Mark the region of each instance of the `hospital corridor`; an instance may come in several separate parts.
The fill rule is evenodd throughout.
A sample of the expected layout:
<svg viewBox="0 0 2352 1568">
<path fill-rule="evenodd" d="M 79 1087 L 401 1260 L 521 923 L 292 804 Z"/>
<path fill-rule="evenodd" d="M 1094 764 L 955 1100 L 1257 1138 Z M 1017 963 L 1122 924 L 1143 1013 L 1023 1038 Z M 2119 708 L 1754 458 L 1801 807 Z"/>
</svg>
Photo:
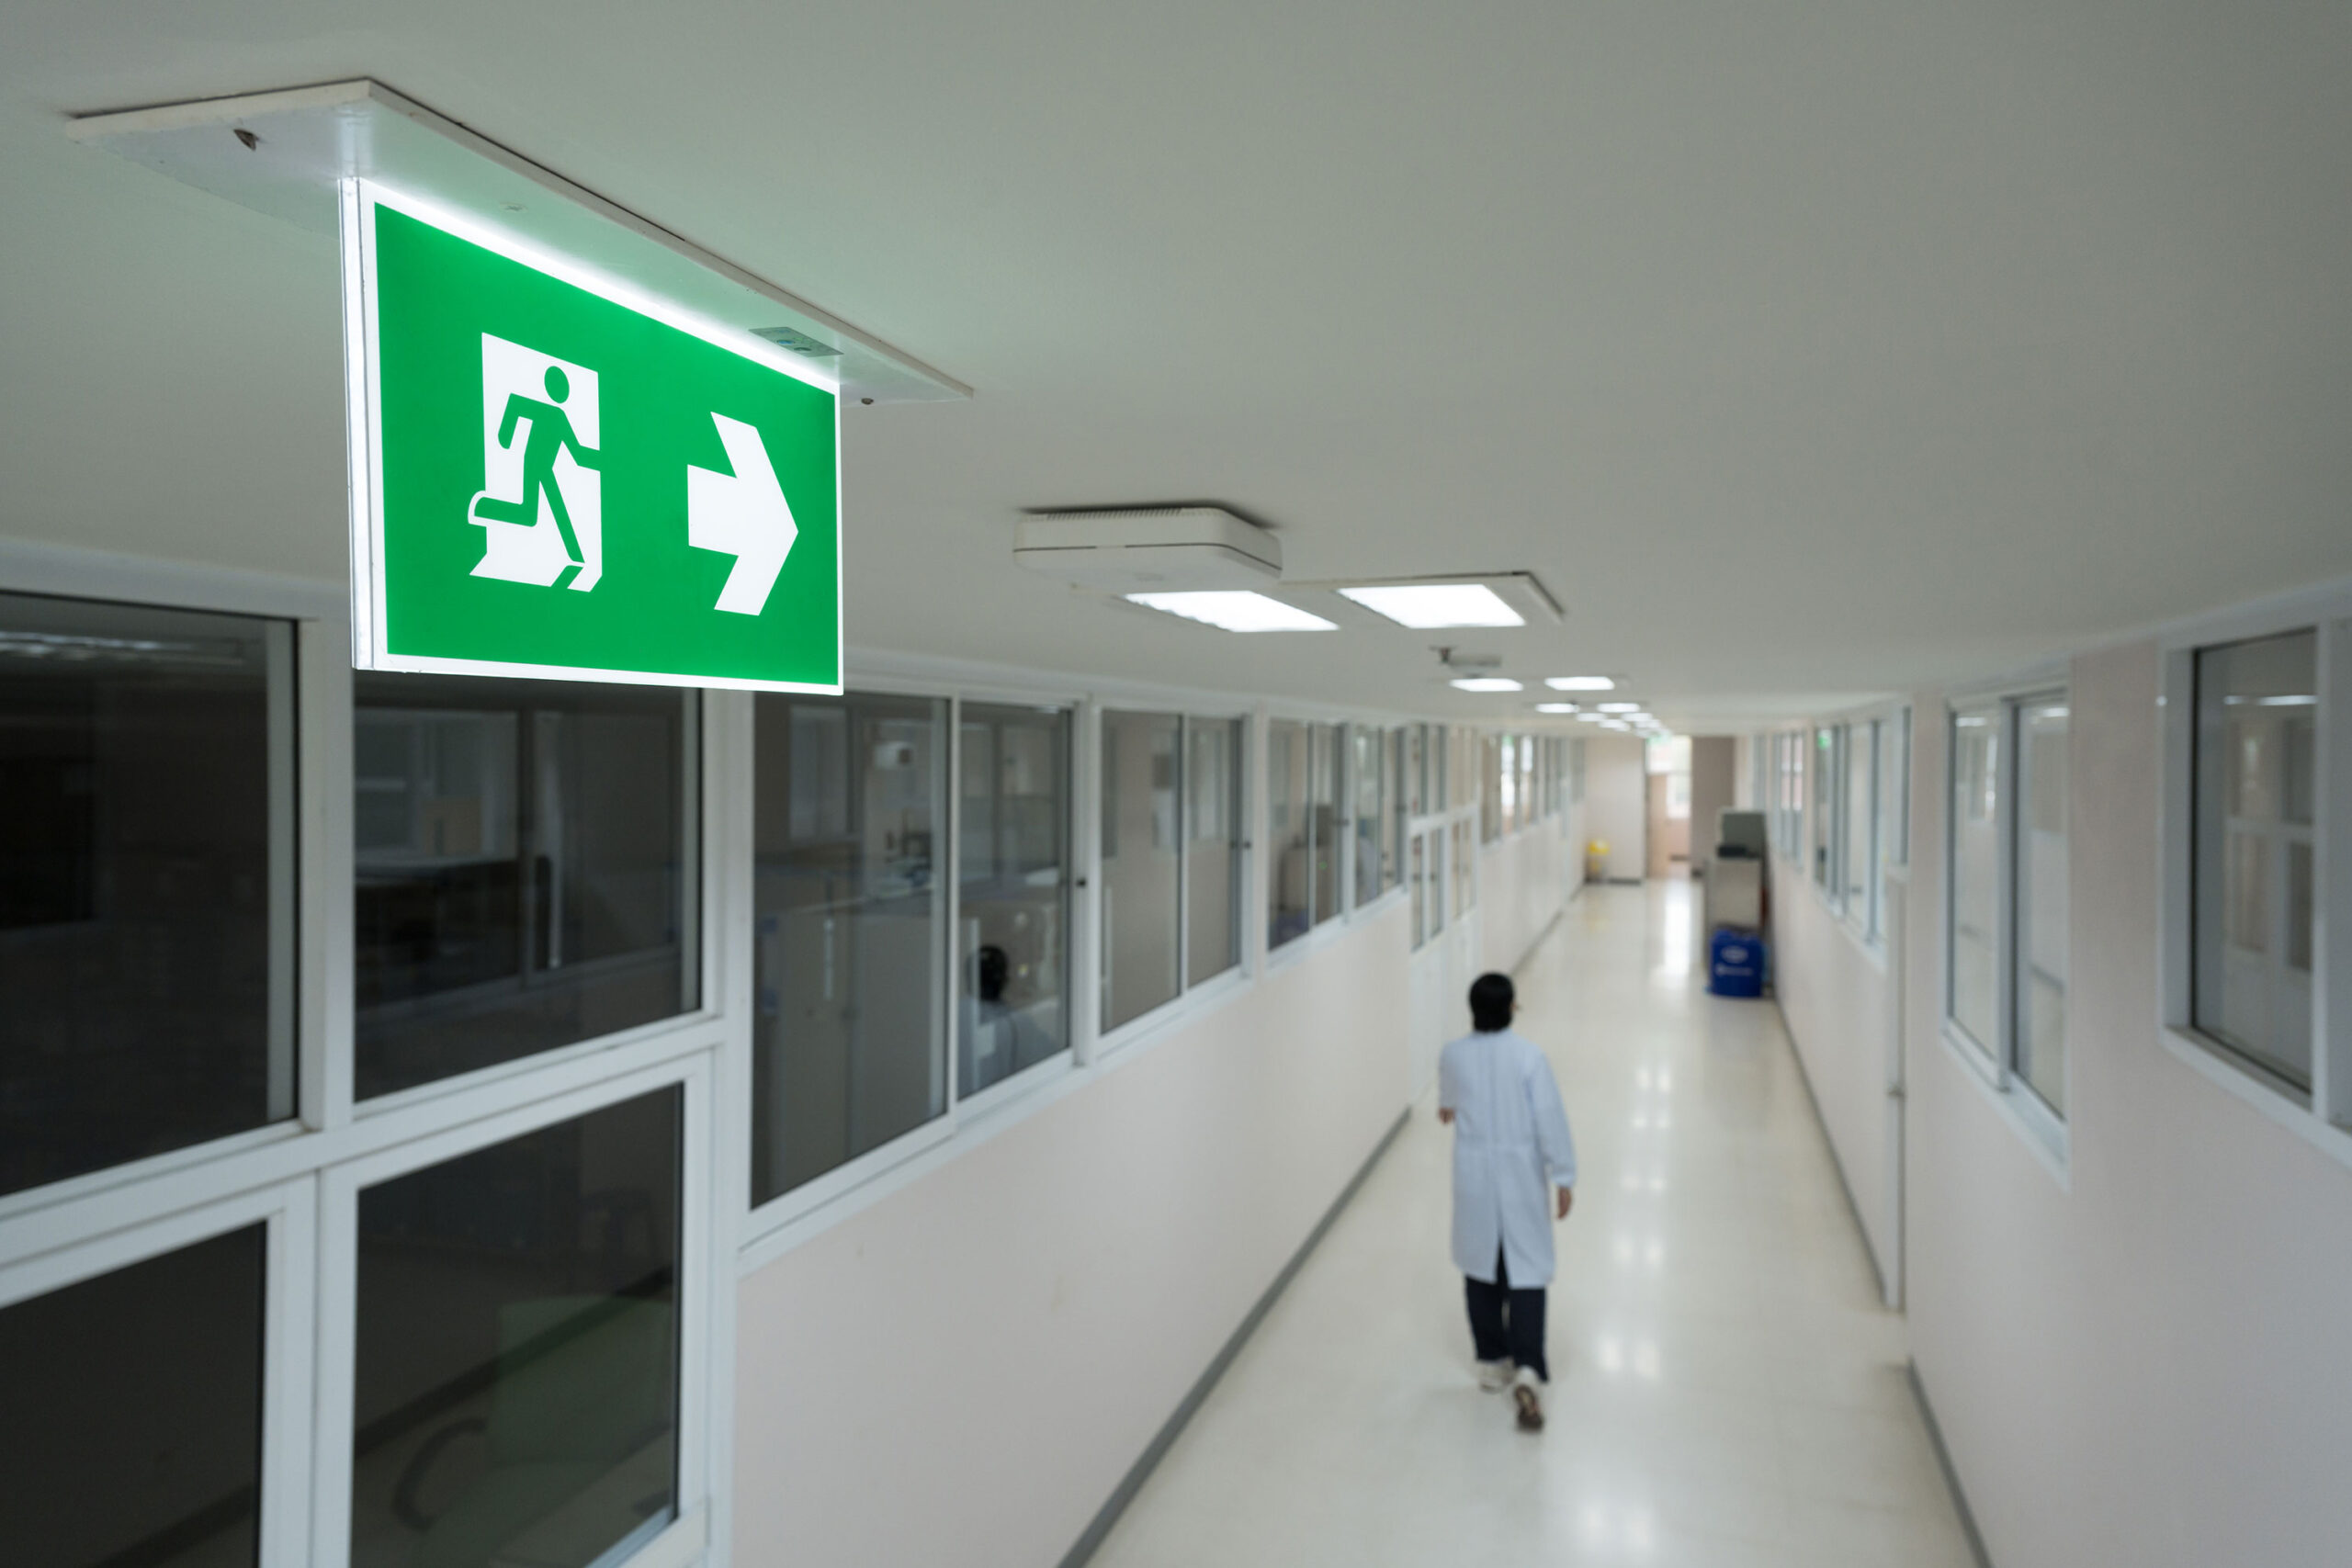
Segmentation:
<svg viewBox="0 0 2352 1568">
<path fill-rule="evenodd" d="M 1588 890 L 1521 965 L 1520 1030 L 1544 1046 L 1560 1078 L 1584 1171 L 1560 1247 L 1549 1322 L 1553 1391 L 1540 1443 L 1513 1430 L 1507 1400 L 1476 1387 L 1458 1277 L 1431 1264 L 1446 1251 L 1449 1137 L 1425 1101 L 1252 1337 L 1093 1559 L 1102 1568 L 1171 1568 L 1178 1564 L 1660 1563 L 1768 1568 L 1969 1568 L 1973 1560 L 1909 1383 L 1904 1321 L 1886 1308 L 1784 1032 L 1771 1012 L 1705 993 L 1692 885 L 1679 879 Z"/>
</svg>

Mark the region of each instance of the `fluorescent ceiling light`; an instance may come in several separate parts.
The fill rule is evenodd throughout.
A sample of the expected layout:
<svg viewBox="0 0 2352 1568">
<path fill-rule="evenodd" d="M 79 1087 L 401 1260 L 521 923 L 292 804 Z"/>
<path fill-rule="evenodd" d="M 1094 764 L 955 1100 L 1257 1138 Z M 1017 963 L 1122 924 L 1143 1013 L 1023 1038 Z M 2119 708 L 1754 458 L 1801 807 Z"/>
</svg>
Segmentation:
<svg viewBox="0 0 2352 1568">
<path fill-rule="evenodd" d="M 1340 587 L 1339 594 L 1403 626 L 1415 629 L 1435 629 L 1453 627 L 1506 627 L 1525 626 L 1525 618 L 1483 583 L 1425 583 L 1414 584 Z"/>
<path fill-rule="evenodd" d="M 1126 601 L 1234 633 L 1339 630 L 1335 623 L 1261 593 L 1245 591 L 1194 591 L 1125 594 Z"/>
<path fill-rule="evenodd" d="M 1536 711 L 1548 714 L 1575 714 L 1580 711 L 1578 704 L 1559 702 L 1547 702 L 1535 705 Z"/>
<path fill-rule="evenodd" d="M 1602 728 L 1615 731 L 1631 731 L 1632 726 L 1623 719 L 1609 718 L 1600 721 Z"/>
<path fill-rule="evenodd" d="M 1599 711 L 1612 715 L 1632 715 L 1641 712 L 1639 703 L 1619 701 L 1621 702 L 1607 702 L 1597 705 Z"/>
<path fill-rule="evenodd" d="M 2286 694 L 2265 696 L 2259 699 L 2259 705 L 2274 707 L 2316 705 L 2316 694 Z M 2065 710 L 2054 710 L 2059 715 L 2063 716 Z"/>
<path fill-rule="evenodd" d="M 1562 691 L 1606 691 L 1614 689 L 1613 678 L 1600 675 L 1577 675 L 1546 678 L 1545 684 L 1553 689 Z"/>
<path fill-rule="evenodd" d="M 1605 721 L 1605 716 L 1599 712 L 1579 712 L 1577 716 L 1580 722 L 1594 723 L 1600 723 Z"/>
<path fill-rule="evenodd" d="M 1513 678 L 1496 676 L 1479 676 L 1454 679 L 1450 682 L 1454 688 L 1473 693 L 1494 693 L 1517 692 L 1522 689 L 1521 682 Z"/>
</svg>

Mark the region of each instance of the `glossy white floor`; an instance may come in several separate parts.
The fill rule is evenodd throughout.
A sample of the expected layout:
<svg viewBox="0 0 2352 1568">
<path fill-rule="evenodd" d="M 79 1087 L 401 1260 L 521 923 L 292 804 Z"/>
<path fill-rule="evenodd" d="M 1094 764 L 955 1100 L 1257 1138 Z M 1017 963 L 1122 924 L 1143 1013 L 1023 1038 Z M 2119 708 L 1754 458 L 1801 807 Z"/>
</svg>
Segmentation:
<svg viewBox="0 0 2352 1568">
<path fill-rule="evenodd" d="M 1550 1053 L 1566 1099 L 1583 1165 L 1574 1215 L 1558 1231 L 1561 1269 L 1551 1292 L 1549 1428 L 1535 1437 L 1515 1431 L 1507 1400 L 1476 1389 L 1459 1280 L 1447 1262 L 1448 1138 L 1426 1101 L 1095 1555 L 1096 1568 L 1330 1564 L 1636 1563 L 1781 1568 L 1968 1568 L 1973 1562 L 1906 1382 L 1904 1320 L 1885 1311 L 1775 1009 L 1704 995 L 1692 948 L 1692 888 L 1675 882 L 1588 890 L 1521 971 L 1521 1029 Z"/>
</svg>

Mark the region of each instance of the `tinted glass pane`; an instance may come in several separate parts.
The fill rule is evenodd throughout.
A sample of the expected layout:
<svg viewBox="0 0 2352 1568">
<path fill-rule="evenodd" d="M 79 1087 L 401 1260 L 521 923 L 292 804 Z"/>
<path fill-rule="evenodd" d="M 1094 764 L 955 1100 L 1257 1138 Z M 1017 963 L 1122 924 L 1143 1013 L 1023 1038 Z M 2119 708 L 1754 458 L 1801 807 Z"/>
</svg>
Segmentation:
<svg viewBox="0 0 2352 1568">
<path fill-rule="evenodd" d="M 0 1310 L 0 1536 L 10 1568 L 222 1568 L 256 1562 L 262 1394 L 266 1227 L 256 1224 Z"/>
<path fill-rule="evenodd" d="M 0 593 L 0 1192 L 17 1190 L 288 1118 L 293 1108 L 290 627 L 279 623 Z"/>
<path fill-rule="evenodd" d="M 1306 726 L 1291 721 L 1274 720 L 1269 722 L 1267 771 L 1269 836 L 1274 851 L 1270 878 L 1269 947 L 1280 947 L 1311 929 L 1312 861 L 1307 807 L 1311 769 Z"/>
<path fill-rule="evenodd" d="M 1425 835 L 1414 835 L 1410 844 L 1409 896 L 1412 941 L 1417 948 L 1426 942 L 1430 932 L 1427 918 L 1426 861 Z"/>
<path fill-rule="evenodd" d="M 358 1095 L 376 1096 L 675 1015 L 697 1005 L 692 795 L 695 697 L 673 690 L 586 683 L 358 673 L 355 678 L 356 1066 Z"/>
<path fill-rule="evenodd" d="M 368 1188 L 359 1197 L 352 1543 L 352 1568 L 584 1568 L 621 1541 L 650 1536 L 675 1514 L 681 1092 L 671 1088 Z"/>
<path fill-rule="evenodd" d="M 1833 730 L 1824 728 L 1815 731 L 1814 741 L 1811 839 L 1814 879 L 1818 886 L 1834 892 L 1833 867 L 1835 846 L 1834 800 L 1838 781 L 1836 738 Z"/>
<path fill-rule="evenodd" d="M 1110 1030 L 1172 998 L 1179 990 L 1178 941 L 1180 833 L 1179 718 L 1172 715 L 1109 712 L 1102 717 L 1102 1028 Z"/>
<path fill-rule="evenodd" d="M 1068 1048 L 1069 714 L 1060 711 L 966 704 L 961 713 L 959 863 L 961 998 L 957 1022 L 960 1093 L 970 1094 Z"/>
<path fill-rule="evenodd" d="M 1186 720 L 1187 844 L 1185 860 L 1188 984 L 1197 984 L 1237 966 L 1239 962 L 1243 838 L 1239 763 L 1243 724 L 1238 720 Z"/>
<path fill-rule="evenodd" d="M 1875 930 L 1871 918 L 1871 898 L 1875 874 L 1873 834 L 1876 821 L 1872 771 L 1876 759 L 1875 725 L 1865 723 L 1851 726 L 1847 729 L 1845 798 L 1846 848 L 1843 869 L 1843 894 L 1848 918 L 1868 930 Z"/>
<path fill-rule="evenodd" d="M 1348 730 L 1352 792 L 1353 860 L 1353 900 L 1359 908 L 1377 897 L 1385 881 L 1385 832 L 1388 825 L 1385 799 L 1385 771 L 1384 765 L 1382 731 L 1368 727 L 1350 726 Z"/>
<path fill-rule="evenodd" d="M 1999 1049 L 2001 804 L 2005 711 L 1996 705 L 1958 712 L 1952 718 L 1951 761 L 1949 1015 L 1979 1044 L 1988 1051 Z"/>
<path fill-rule="evenodd" d="M 1339 726 L 1311 725 L 1309 730 L 1312 768 L 1307 819 L 1312 867 L 1312 919 L 1318 924 L 1341 913 L 1340 885 L 1342 846 L 1340 785 L 1345 730 Z"/>
<path fill-rule="evenodd" d="M 2066 1108 L 2066 998 L 2068 969 L 2067 817 L 2069 710 L 2064 702 L 2034 701 L 2019 708 L 2019 830 L 2017 846 L 2016 1069 L 2051 1108 L 2063 1113 Z"/>
<path fill-rule="evenodd" d="M 838 698 L 761 695 L 756 702 L 753 1194 L 756 1201 L 775 1196 L 944 1114 L 946 1107 L 946 890 L 935 860 L 944 812 L 946 704 L 933 699 L 858 695 Z"/>
<path fill-rule="evenodd" d="M 2316 792 L 2317 637 L 2308 631 L 2202 650 L 2198 656 L 2193 943 L 2194 1026 L 2301 1089 L 2310 1088 L 2312 1062 L 2312 807 Z"/>
</svg>

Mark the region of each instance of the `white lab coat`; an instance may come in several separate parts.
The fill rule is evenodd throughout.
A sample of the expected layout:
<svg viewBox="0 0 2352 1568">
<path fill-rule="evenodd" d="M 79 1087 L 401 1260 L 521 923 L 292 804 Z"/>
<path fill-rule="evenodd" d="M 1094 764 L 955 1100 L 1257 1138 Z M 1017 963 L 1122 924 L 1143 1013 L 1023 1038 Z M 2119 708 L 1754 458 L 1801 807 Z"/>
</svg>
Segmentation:
<svg viewBox="0 0 2352 1568">
<path fill-rule="evenodd" d="M 1551 1188 L 1572 1188 L 1577 1175 L 1571 1131 L 1550 1065 L 1538 1047 L 1511 1030 L 1468 1034 L 1445 1045 L 1441 1057 L 1439 1106 L 1454 1114 L 1453 1257 L 1457 1269 L 1473 1280 L 1493 1283 L 1498 1249 L 1513 1289 L 1547 1285 L 1555 1272 Z"/>
</svg>

